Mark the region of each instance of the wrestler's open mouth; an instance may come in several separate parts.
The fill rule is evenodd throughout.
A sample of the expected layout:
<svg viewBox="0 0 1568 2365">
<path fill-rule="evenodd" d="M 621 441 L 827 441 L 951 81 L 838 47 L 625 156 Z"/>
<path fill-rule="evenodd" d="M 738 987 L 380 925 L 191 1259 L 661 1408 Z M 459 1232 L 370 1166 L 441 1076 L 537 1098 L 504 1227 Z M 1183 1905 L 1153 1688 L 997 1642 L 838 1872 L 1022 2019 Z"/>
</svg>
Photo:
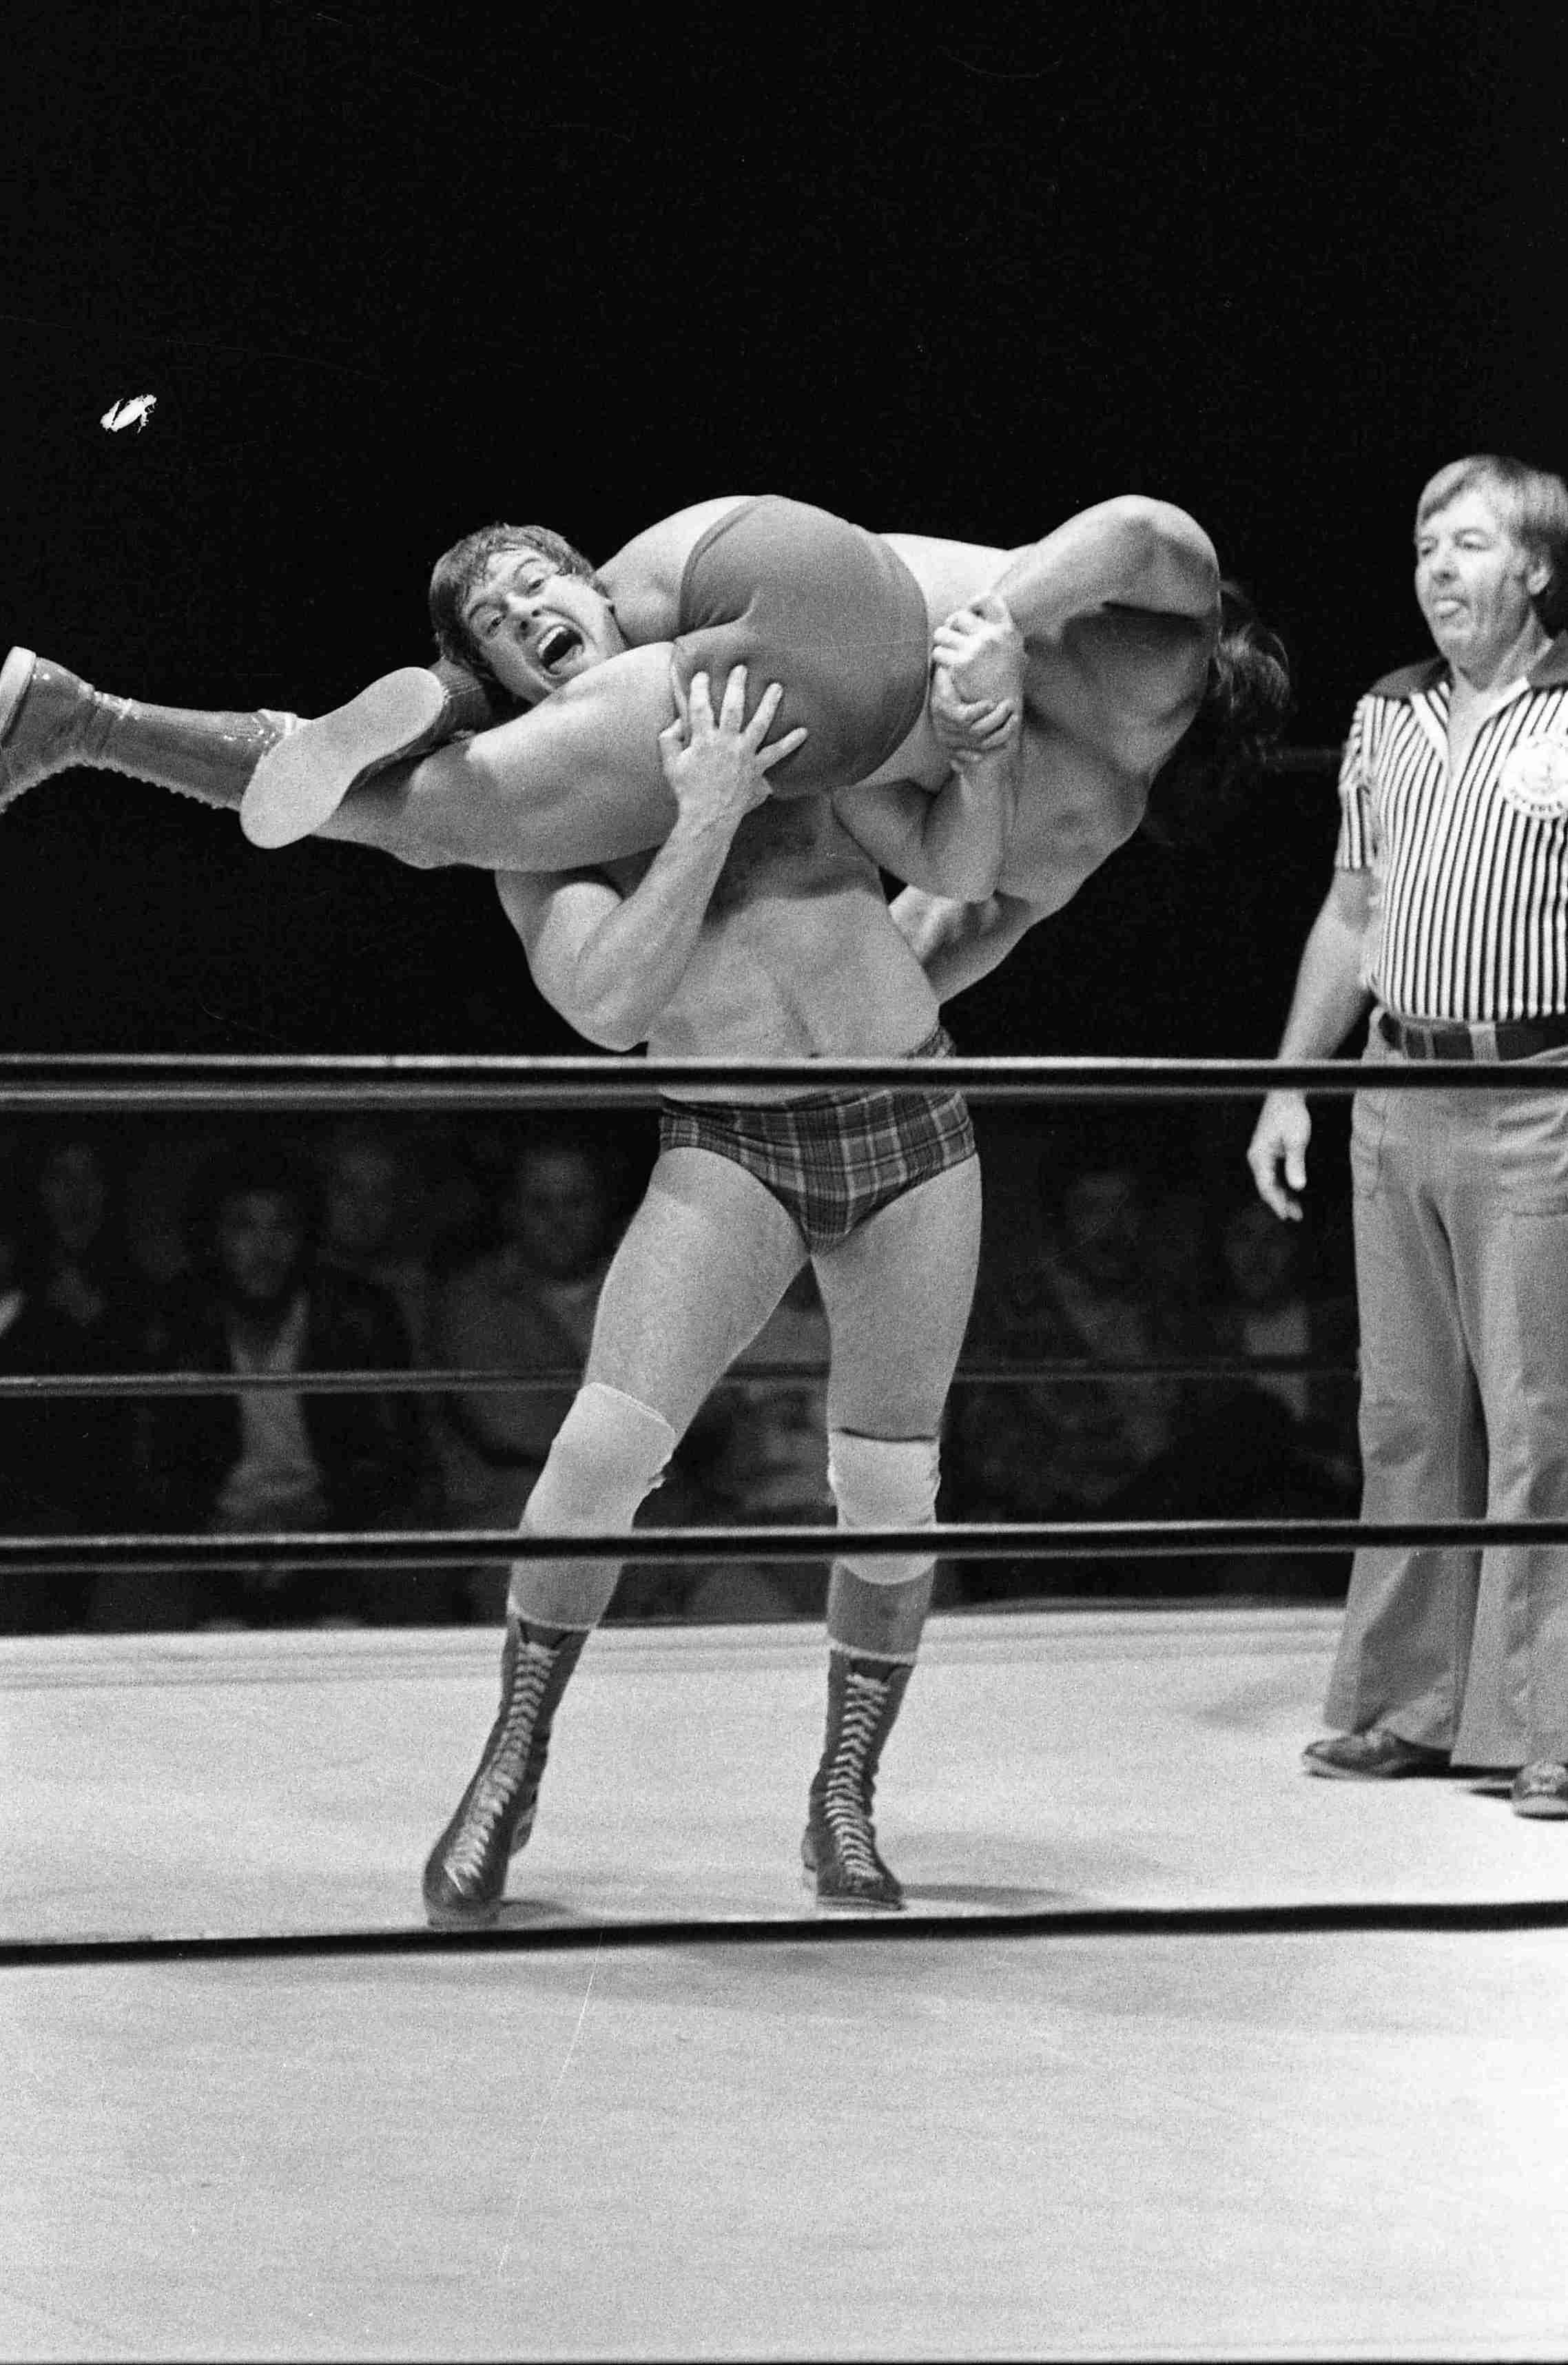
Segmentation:
<svg viewBox="0 0 1568 2365">
<path fill-rule="evenodd" d="M 581 635 L 572 627 L 561 623 L 547 630 L 538 644 L 538 658 L 543 668 L 548 672 L 555 672 L 582 644 Z"/>
</svg>

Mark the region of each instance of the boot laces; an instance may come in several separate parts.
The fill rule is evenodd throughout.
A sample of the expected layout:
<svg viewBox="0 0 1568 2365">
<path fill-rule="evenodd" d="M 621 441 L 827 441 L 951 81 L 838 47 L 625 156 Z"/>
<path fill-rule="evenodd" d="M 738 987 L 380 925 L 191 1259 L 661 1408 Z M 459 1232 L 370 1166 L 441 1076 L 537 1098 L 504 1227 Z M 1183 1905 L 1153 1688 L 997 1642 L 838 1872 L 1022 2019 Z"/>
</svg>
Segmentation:
<svg viewBox="0 0 1568 2365">
<path fill-rule="evenodd" d="M 556 1653 L 533 1642 L 525 1642 L 498 1730 L 488 1746 L 466 1810 L 447 1858 L 450 1876 L 459 1882 L 476 1880 L 483 1873 L 501 1822 L 516 1805 L 544 1693 L 554 1668 Z"/>
<path fill-rule="evenodd" d="M 842 1726 L 824 1787 L 822 1814 L 846 1870 L 868 1878 L 880 1877 L 882 1869 L 875 1850 L 870 1809 L 873 1782 L 867 1770 L 887 1698 L 887 1682 L 852 1670 L 847 1674 Z"/>
</svg>

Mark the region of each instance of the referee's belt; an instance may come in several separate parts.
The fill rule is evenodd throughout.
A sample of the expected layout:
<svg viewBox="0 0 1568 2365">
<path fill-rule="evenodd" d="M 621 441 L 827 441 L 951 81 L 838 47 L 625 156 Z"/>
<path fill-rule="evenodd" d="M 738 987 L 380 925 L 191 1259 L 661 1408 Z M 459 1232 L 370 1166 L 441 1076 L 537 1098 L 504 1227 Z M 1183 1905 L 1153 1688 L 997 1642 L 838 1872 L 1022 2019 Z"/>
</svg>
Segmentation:
<svg viewBox="0 0 1568 2365">
<path fill-rule="evenodd" d="M 1469 1025 L 1450 1022 L 1426 1023 L 1398 1018 L 1383 1011 L 1378 1015 L 1378 1029 L 1384 1042 L 1411 1059 L 1458 1062 L 1486 1062 L 1517 1060 L 1568 1046 L 1568 1014 L 1532 1020 Z"/>
</svg>

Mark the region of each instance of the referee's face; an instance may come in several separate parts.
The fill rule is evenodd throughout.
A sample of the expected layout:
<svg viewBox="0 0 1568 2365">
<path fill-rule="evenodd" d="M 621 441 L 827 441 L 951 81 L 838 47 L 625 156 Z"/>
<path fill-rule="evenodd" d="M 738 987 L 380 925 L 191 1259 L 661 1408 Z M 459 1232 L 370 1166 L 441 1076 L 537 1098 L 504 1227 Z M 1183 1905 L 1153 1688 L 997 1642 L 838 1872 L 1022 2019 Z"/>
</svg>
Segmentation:
<svg viewBox="0 0 1568 2365">
<path fill-rule="evenodd" d="M 1533 618 L 1531 592 L 1544 588 L 1545 570 L 1517 541 L 1499 507 L 1484 492 L 1473 488 L 1423 520 L 1417 530 L 1415 585 L 1417 600 L 1439 653 L 1470 674 L 1482 673 L 1514 648 L 1529 631 Z"/>
</svg>

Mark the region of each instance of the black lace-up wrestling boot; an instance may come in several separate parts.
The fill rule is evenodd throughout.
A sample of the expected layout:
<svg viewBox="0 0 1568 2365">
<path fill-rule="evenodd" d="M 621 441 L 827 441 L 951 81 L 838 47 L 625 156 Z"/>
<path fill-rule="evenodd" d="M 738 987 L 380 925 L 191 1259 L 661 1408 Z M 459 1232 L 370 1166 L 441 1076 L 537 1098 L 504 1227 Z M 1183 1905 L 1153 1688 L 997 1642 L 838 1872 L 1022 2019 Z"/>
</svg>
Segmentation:
<svg viewBox="0 0 1568 2365">
<path fill-rule="evenodd" d="M 295 726 L 296 717 L 263 710 L 238 712 L 173 709 L 107 696 L 80 678 L 24 648 L 14 647 L 0 667 L 0 812 L 28 789 L 73 766 L 118 771 L 230 810 L 237 810 L 259 762 Z"/>
<path fill-rule="evenodd" d="M 404 667 L 380 678 L 334 712 L 304 723 L 258 769 L 242 804 L 241 827 L 252 843 L 271 849 L 295 842 L 319 829 L 357 783 L 398 764 L 410 764 L 463 733 L 487 728 L 508 711 L 474 675 L 444 660 L 431 668 Z"/>
<path fill-rule="evenodd" d="M 857 1656 L 834 1649 L 830 1653 L 828 1712 L 823 1757 L 811 1787 L 809 1819 L 801 1851 L 809 1885 L 813 1877 L 817 1902 L 823 1907 L 897 1911 L 904 1905 L 902 1886 L 878 1854 L 872 1815 L 875 1779 L 881 1750 L 896 1719 L 913 1670 L 910 1664 Z"/>
<path fill-rule="evenodd" d="M 517 1620 L 509 1620 L 502 1660 L 500 1706 L 476 1772 L 424 1868 L 423 1893 L 428 1920 L 437 1928 L 479 1927 L 494 1920 L 502 1902 L 510 1858 L 526 1844 L 532 1829 L 554 1711 L 588 1639 L 586 1631 L 547 1644 Z"/>
</svg>

